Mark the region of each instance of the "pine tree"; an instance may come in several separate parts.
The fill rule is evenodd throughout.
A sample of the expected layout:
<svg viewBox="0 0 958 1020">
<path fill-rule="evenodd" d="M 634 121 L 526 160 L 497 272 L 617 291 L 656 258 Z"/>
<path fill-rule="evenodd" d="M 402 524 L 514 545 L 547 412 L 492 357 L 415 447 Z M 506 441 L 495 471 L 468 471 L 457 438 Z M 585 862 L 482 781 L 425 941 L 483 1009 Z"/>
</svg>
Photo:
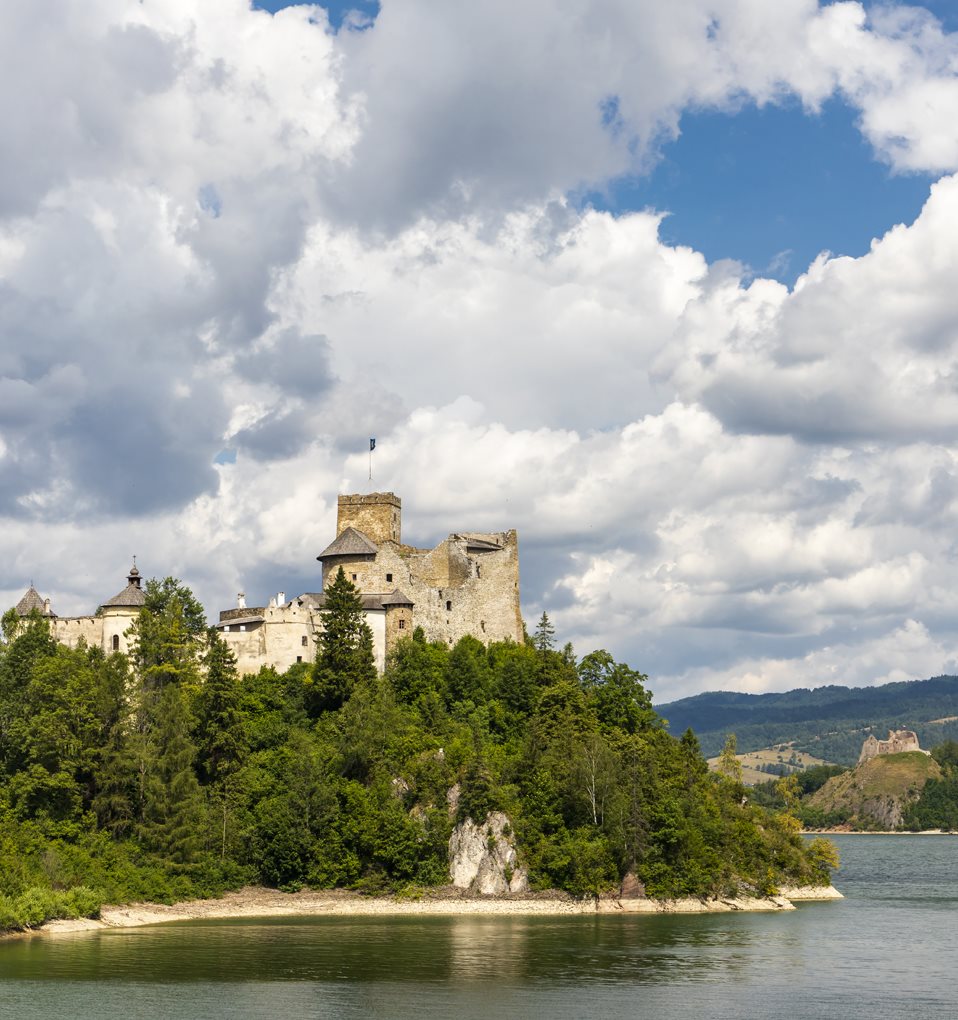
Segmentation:
<svg viewBox="0 0 958 1020">
<path fill-rule="evenodd" d="M 361 598 L 357 589 L 346 577 L 344 570 L 340 567 L 334 579 L 327 588 L 324 608 L 320 615 L 324 631 L 320 634 L 313 674 L 313 687 L 309 707 L 314 715 L 339 709 L 348 698 L 357 684 L 372 681 L 376 676 L 372 632 L 365 620 Z"/>
<path fill-rule="evenodd" d="M 535 647 L 542 655 L 554 648 L 555 629 L 550 620 L 546 612 L 544 611 L 538 623 L 534 634 L 533 641 Z"/>
<path fill-rule="evenodd" d="M 196 702 L 197 726 L 197 740 L 201 775 L 211 783 L 216 784 L 234 771 L 239 765 L 244 754 L 246 744 L 239 704 L 240 690 L 235 654 L 213 628 L 209 629 L 207 650 L 204 656 L 205 677 Z"/>
<path fill-rule="evenodd" d="M 196 751 L 190 736 L 190 721 L 183 693 L 178 684 L 167 684 L 154 702 L 154 725 L 149 732 L 151 746 L 144 757 L 142 838 L 147 846 L 179 864 L 189 863 L 199 848 L 203 816 L 203 803 L 200 788 L 193 769 Z"/>
</svg>

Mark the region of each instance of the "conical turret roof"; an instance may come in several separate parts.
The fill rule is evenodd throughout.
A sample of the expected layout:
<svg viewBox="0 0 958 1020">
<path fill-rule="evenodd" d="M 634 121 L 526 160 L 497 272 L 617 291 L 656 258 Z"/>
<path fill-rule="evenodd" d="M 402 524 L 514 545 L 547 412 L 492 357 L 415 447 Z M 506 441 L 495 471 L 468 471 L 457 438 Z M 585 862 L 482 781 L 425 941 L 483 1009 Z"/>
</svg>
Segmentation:
<svg viewBox="0 0 958 1020">
<path fill-rule="evenodd" d="M 100 608 L 121 608 L 140 609 L 145 603 L 145 593 L 141 587 L 141 577 L 134 560 L 133 565 L 128 575 L 128 584 L 124 589 L 112 598 L 102 604 Z"/>
<path fill-rule="evenodd" d="M 379 547 L 360 531 L 350 526 L 345 528 L 337 537 L 317 558 L 321 561 L 339 556 L 375 556 Z"/>
<path fill-rule="evenodd" d="M 21 617 L 29 616 L 32 611 L 36 610 L 43 615 L 51 616 L 53 615 L 47 606 L 43 598 L 32 584 L 15 607 L 17 614 Z"/>
</svg>

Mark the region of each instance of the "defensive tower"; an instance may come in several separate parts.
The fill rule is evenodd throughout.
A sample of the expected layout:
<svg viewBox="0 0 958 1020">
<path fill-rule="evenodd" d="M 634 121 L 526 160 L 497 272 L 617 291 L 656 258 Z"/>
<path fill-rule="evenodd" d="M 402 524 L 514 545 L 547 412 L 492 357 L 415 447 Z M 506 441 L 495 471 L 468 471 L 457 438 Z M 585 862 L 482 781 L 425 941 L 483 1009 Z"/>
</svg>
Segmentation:
<svg viewBox="0 0 958 1020">
<path fill-rule="evenodd" d="M 346 529 L 351 527 L 362 533 L 377 545 L 387 542 L 401 543 L 401 499 L 391 492 L 379 492 L 367 494 L 338 495 L 337 537 Z"/>
</svg>

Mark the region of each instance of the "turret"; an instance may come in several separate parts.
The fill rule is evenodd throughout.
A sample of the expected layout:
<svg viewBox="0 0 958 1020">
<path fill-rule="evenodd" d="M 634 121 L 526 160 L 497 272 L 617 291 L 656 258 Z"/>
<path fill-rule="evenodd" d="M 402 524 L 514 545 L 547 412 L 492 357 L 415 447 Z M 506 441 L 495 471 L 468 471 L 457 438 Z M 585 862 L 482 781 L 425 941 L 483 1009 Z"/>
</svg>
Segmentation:
<svg viewBox="0 0 958 1020">
<path fill-rule="evenodd" d="M 391 492 L 378 493 L 343 495 L 338 496 L 337 537 L 350 527 L 362 533 L 374 543 L 401 542 L 401 499 Z"/>
</svg>

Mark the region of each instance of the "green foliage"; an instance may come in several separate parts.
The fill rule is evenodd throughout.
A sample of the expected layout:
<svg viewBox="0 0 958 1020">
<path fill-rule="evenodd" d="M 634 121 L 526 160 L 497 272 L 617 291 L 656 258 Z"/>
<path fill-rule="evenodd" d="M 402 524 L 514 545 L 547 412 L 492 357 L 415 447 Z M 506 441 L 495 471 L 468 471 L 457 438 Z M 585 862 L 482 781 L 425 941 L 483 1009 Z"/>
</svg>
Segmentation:
<svg viewBox="0 0 958 1020">
<path fill-rule="evenodd" d="M 188 589 L 175 579 L 169 577 L 161 582 L 154 579 L 147 581 L 144 606 L 132 628 L 132 657 L 134 665 L 144 687 L 159 689 L 170 683 L 181 683 L 194 690 L 199 684 L 198 661 L 206 631 L 205 619 L 202 607 Z"/>
<path fill-rule="evenodd" d="M 143 899 L 169 902 L 255 882 L 291 889 L 310 886 L 419 892 L 448 881 L 448 844 L 455 823 L 468 817 L 482 825 L 493 810 L 507 813 L 523 868 L 536 888 L 558 887 L 579 896 L 601 896 L 633 871 L 654 896 L 704 895 L 747 888 L 768 891 L 782 883 L 822 881 L 834 863 L 826 847 L 806 851 L 791 813 L 771 813 L 746 798 L 733 768 L 724 779 L 710 776 L 694 733 L 672 738 L 652 708 L 646 677 L 599 649 L 577 660 L 571 646 L 555 650 L 554 630 L 545 613 L 531 641 L 484 644 L 468 636 L 451 648 L 416 631 L 393 647 L 382 678 L 373 669 L 371 637 L 356 589 L 340 570 L 327 590 L 323 634 L 314 663 L 239 677 L 230 649 L 206 623 L 193 594 L 175 579 L 147 582 L 146 604 L 135 622 L 131 656 L 58 646 L 41 616 L 5 621 L 6 644 L 0 650 L 0 927 L 24 927 L 51 917 L 95 914 L 101 902 Z M 779 809 L 796 794 L 791 785 L 767 797 Z M 948 775 L 958 754 L 946 747 L 940 753 Z"/>
<path fill-rule="evenodd" d="M 931 755 L 941 767 L 942 773 L 940 778 L 928 780 L 922 790 L 920 798 L 905 811 L 903 817 L 903 826 L 913 831 L 936 829 L 947 831 L 958 831 L 958 743 L 949 740 L 931 749 Z"/>
<path fill-rule="evenodd" d="M 310 711 L 314 716 L 341 708 L 357 684 L 370 681 L 375 677 L 372 634 L 363 614 L 361 598 L 357 589 L 346 577 L 344 570 L 340 567 L 334 579 L 325 589 L 325 604 L 321 617 L 323 630 L 320 636 L 313 674 L 313 687 L 309 700 Z"/>
<path fill-rule="evenodd" d="M 554 648 L 555 629 L 548 617 L 547 613 L 543 611 L 532 640 L 533 645 L 538 652 L 543 655 Z"/>
</svg>

